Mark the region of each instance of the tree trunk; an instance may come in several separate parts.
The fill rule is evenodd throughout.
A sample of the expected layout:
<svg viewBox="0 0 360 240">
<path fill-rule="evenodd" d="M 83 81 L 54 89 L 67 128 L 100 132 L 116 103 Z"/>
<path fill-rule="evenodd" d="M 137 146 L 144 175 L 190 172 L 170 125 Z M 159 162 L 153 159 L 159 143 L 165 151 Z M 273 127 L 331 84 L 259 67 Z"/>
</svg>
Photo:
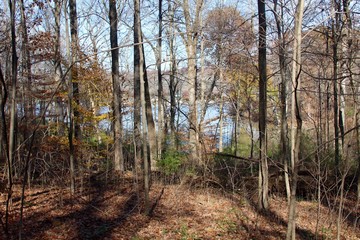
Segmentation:
<svg viewBox="0 0 360 240">
<path fill-rule="evenodd" d="M 335 156 L 334 155 L 335 160 L 336 176 L 339 176 L 340 158 L 339 145 L 339 119 L 338 86 L 338 47 L 339 21 L 340 3 L 336 1 L 334 1 L 334 10 L 335 14 L 334 18 L 332 22 L 333 54 L 333 92 L 334 100 L 333 104 L 334 118 L 334 136 Z"/>
<path fill-rule="evenodd" d="M 158 30 L 158 43 L 157 50 L 158 54 L 157 59 L 157 67 L 158 89 L 158 129 L 157 136 L 158 134 L 157 143 L 157 159 L 161 159 L 162 152 L 163 148 L 164 138 L 164 118 L 163 97 L 163 93 L 162 72 L 161 64 L 162 60 L 162 7 L 162 0 L 159 0 L 159 8 L 158 19 L 159 23 Z M 151 168 L 155 167 L 152 163 Z"/>
<path fill-rule="evenodd" d="M 122 130 L 123 132 L 122 121 L 122 96 L 120 84 L 119 63 L 119 59 L 118 38 L 117 33 L 118 21 L 118 17 L 116 4 L 116 0 L 109 0 L 109 9 L 110 31 L 111 57 L 112 59 L 112 74 L 113 96 L 113 107 L 114 125 L 113 129 L 114 133 L 114 161 L 115 171 L 122 172 L 124 171 L 123 144 L 123 137 Z"/>
<path fill-rule="evenodd" d="M 191 11 L 188 0 L 184 0 L 182 6 L 185 20 L 186 32 L 183 36 L 188 60 L 188 65 L 187 76 L 189 84 L 189 115 L 188 119 L 189 123 L 189 148 L 191 161 L 196 165 L 200 164 L 199 141 L 198 123 L 197 116 L 198 116 L 197 111 L 196 90 L 197 82 L 196 53 L 200 23 L 200 18 L 201 12 L 203 5 L 203 0 L 196 0 L 195 5 L 194 18 L 191 17 Z"/>
<path fill-rule="evenodd" d="M 258 61 L 259 67 L 259 133 L 260 147 L 259 178 L 259 198 L 258 205 L 259 209 L 264 210 L 268 209 L 268 174 L 267 151 L 266 119 L 267 117 L 266 111 L 267 107 L 267 83 L 266 60 L 266 17 L 265 4 L 264 0 L 258 0 L 259 26 L 259 57 Z"/>
<path fill-rule="evenodd" d="M 140 135 L 141 127 L 141 105 L 140 84 L 141 86 L 140 77 L 141 71 L 139 70 L 143 68 L 143 65 L 140 64 L 140 56 L 141 46 L 139 45 L 140 39 L 141 29 L 135 26 L 140 25 L 140 4 L 138 0 L 134 0 L 134 59 L 134 116 L 134 127 L 135 161 L 135 165 L 136 175 L 139 176 L 141 169 L 141 133 Z"/>
<path fill-rule="evenodd" d="M 218 148 L 220 153 L 223 152 L 223 113 L 224 115 L 223 108 L 224 108 L 223 106 L 224 98 L 222 92 L 220 92 L 221 96 L 220 95 L 219 112 L 219 140 L 219 144 Z"/>
<path fill-rule="evenodd" d="M 149 171 L 148 150 L 147 125 L 147 119 L 145 93 L 145 81 L 144 56 L 142 43 L 138 45 L 139 63 L 138 68 L 139 72 L 140 84 L 140 92 L 141 110 L 142 131 L 141 135 L 143 155 L 144 170 L 143 172 L 144 180 L 144 184 L 145 214 L 148 215 L 150 210 L 149 201 Z M 140 0 L 134 0 L 135 11 L 134 18 L 134 35 L 137 34 L 137 38 L 140 42 L 142 38 L 141 35 L 140 8 Z"/>
<path fill-rule="evenodd" d="M 77 11 L 76 13 L 76 0 L 69 0 L 69 8 L 71 44 L 71 68 L 69 86 L 69 130 L 68 134 L 70 151 L 70 189 L 72 194 L 76 193 L 75 192 L 75 173 L 76 163 L 74 141 L 74 136 L 77 140 L 80 136 L 80 126 L 76 122 L 78 121 L 79 113 L 76 109 L 78 106 L 79 101 L 78 96 L 79 91 L 78 87 L 78 83 L 76 82 L 78 77 L 77 72 L 77 68 L 76 64 L 77 60 L 78 36 Z M 74 107 L 74 102 L 77 106 Z"/>
<path fill-rule="evenodd" d="M 16 51 L 16 37 L 15 22 L 16 0 L 9 0 L 10 17 L 11 31 L 11 48 L 12 52 L 11 77 L 11 92 L 10 99 L 11 103 L 10 110 L 10 122 L 9 139 L 8 150 L 7 148 L 8 154 L 8 163 L 7 161 L 8 169 L 8 179 L 6 208 L 5 219 L 5 230 L 7 234 L 8 232 L 9 209 L 12 201 L 12 186 L 13 184 L 12 179 L 13 171 L 12 167 L 14 160 L 15 143 L 16 115 L 16 95 L 17 75 L 18 59 Z"/>
<path fill-rule="evenodd" d="M 299 103 L 299 94 L 298 90 L 300 87 L 301 61 L 301 42 L 302 38 L 301 34 L 302 30 L 302 24 L 304 5 L 304 0 L 299 0 L 296 7 L 296 11 L 294 33 L 294 42 L 292 64 L 292 88 L 291 123 L 291 182 L 292 182 L 288 216 L 288 222 L 286 239 L 288 240 L 292 239 L 295 240 L 296 236 L 296 192 L 298 176 L 298 170 L 300 147 L 301 136 L 302 128 L 302 122 Z"/>
<path fill-rule="evenodd" d="M 24 72 L 27 79 L 26 84 L 27 92 L 23 95 L 25 95 L 24 100 L 25 100 L 24 105 L 24 116 L 27 124 L 26 128 L 24 132 L 24 140 L 28 138 L 30 134 L 31 130 L 28 126 L 32 126 L 33 114 L 32 96 L 31 91 L 32 78 L 31 61 L 29 47 L 29 43 L 27 31 L 27 21 L 26 17 L 25 12 L 24 0 L 20 0 L 21 23 L 22 33 L 22 38 L 23 44 L 22 49 L 23 55 L 22 53 L 23 62 L 25 66 L 25 70 Z M 26 145 L 29 149 L 29 145 L 30 141 L 27 141 Z"/>
<path fill-rule="evenodd" d="M 55 24 L 54 28 L 55 34 L 54 58 L 54 71 L 55 81 L 57 82 L 61 81 L 61 80 L 63 76 L 61 64 L 60 44 L 61 38 L 61 11 L 62 1 L 55 1 L 55 7 L 54 12 Z M 61 97 L 57 97 L 56 99 L 57 115 L 57 125 L 58 133 L 60 136 L 64 136 L 65 132 L 64 125 L 63 120 L 64 122 L 64 117 L 62 101 Z"/>
<path fill-rule="evenodd" d="M 11 168 L 9 154 L 8 148 L 9 150 L 8 138 L 6 120 L 5 111 L 5 107 L 8 96 L 5 80 L 2 70 L 1 63 L 0 64 L 0 74 L 1 90 L 1 94 L 0 111 L 1 117 L 0 122 L 1 120 L 1 139 L 2 137 L 0 144 L 2 145 L 7 162 L 6 161 L 8 176 L 8 186 L 7 186 L 11 191 L 12 186 L 12 177 L 11 172 Z M 11 192 L 7 195 L 6 207 L 5 220 L 5 233 L 8 234 L 8 226 L 9 208 L 9 204 L 11 200 Z"/>
<path fill-rule="evenodd" d="M 175 148 L 176 142 L 176 130 L 175 126 L 176 110 L 176 91 L 177 87 L 175 81 L 176 67 L 178 66 L 176 65 L 175 46 L 174 29 L 173 22 L 173 10 L 171 6 L 169 6 L 169 11 L 172 18 L 170 21 L 169 26 L 170 30 L 169 37 L 169 44 L 170 71 L 169 82 L 170 104 L 170 148 Z"/>
<path fill-rule="evenodd" d="M 281 116 L 280 127 L 281 125 L 280 134 L 280 144 L 281 160 L 284 167 L 285 186 L 286 190 L 287 198 L 288 202 L 290 202 L 290 186 L 288 170 L 288 156 L 287 133 L 288 129 L 287 122 L 287 90 L 286 67 L 286 57 L 287 53 L 286 46 L 286 41 L 283 36 L 284 32 L 283 27 L 283 5 L 280 6 L 280 13 L 277 11 L 278 3 L 276 0 L 274 3 L 274 15 L 276 22 L 277 30 L 277 34 L 279 42 L 278 49 L 279 53 L 278 58 L 279 58 L 280 74 L 281 81 L 280 90 L 280 100 Z"/>
<path fill-rule="evenodd" d="M 143 69 L 144 85 L 144 89 L 146 108 L 147 131 L 148 139 L 148 143 L 149 149 L 148 156 L 150 163 L 150 169 L 155 171 L 157 169 L 157 165 L 156 162 L 157 156 L 156 151 L 157 153 L 156 144 L 156 132 L 154 120 L 152 110 L 152 106 L 150 92 L 147 74 L 146 65 L 145 61 L 144 48 L 144 47 L 142 43 L 142 51 L 141 51 L 143 62 Z M 142 42 L 142 38 L 141 36 L 141 40 Z"/>
</svg>

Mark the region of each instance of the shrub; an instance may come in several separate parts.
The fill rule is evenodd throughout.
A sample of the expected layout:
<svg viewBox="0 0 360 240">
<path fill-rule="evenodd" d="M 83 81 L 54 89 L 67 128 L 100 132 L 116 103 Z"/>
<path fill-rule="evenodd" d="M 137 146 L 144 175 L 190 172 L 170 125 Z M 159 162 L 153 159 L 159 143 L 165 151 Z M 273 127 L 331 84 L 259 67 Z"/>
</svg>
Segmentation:
<svg viewBox="0 0 360 240">
<path fill-rule="evenodd" d="M 182 164 L 183 164 L 185 156 L 185 154 L 180 152 L 176 150 L 169 149 L 164 153 L 162 157 L 158 162 L 157 164 L 160 170 L 161 171 L 167 175 L 167 176 L 172 175 L 179 173 Z"/>
</svg>

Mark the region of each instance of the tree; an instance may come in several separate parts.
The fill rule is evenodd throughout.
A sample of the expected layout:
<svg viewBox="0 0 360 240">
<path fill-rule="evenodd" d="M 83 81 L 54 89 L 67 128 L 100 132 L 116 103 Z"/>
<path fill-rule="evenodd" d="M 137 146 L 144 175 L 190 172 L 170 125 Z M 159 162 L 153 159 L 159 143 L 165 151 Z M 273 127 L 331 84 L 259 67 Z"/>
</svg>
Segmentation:
<svg viewBox="0 0 360 240">
<path fill-rule="evenodd" d="M 134 133 L 135 161 L 135 167 L 137 174 L 140 174 L 141 166 L 141 133 L 140 135 L 141 129 L 141 105 L 140 84 L 141 86 L 140 75 L 142 74 L 140 70 L 140 63 L 140 53 L 141 49 L 140 42 L 140 35 L 141 33 L 139 28 L 140 22 L 140 3 L 136 0 L 134 0 L 134 103 L 133 101 L 134 107 L 134 111 L 133 115 L 134 121 Z"/>
<path fill-rule="evenodd" d="M 78 30 L 76 4 L 76 0 L 69 0 L 70 23 L 71 43 L 71 71 L 69 85 L 69 128 L 68 133 L 70 152 L 70 167 L 71 193 L 74 194 L 75 192 L 75 164 L 76 164 L 74 143 L 73 138 L 75 137 L 76 140 L 79 140 L 80 134 L 80 125 L 78 124 L 79 112 L 77 109 L 79 106 L 79 86 L 77 80 L 78 77 L 77 72 L 78 71 L 77 66 L 78 39 Z M 74 108 L 74 102 L 76 106 Z"/>
<path fill-rule="evenodd" d="M 293 48 L 292 69 L 292 94 L 291 117 L 291 183 L 292 181 L 291 189 L 291 193 L 289 205 L 288 218 L 288 225 L 286 239 L 288 240 L 296 238 L 296 194 L 298 175 L 298 170 L 300 149 L 300 145 L 302 130 L 302 120 L 300 111 L 299 100 L 299 93 L 298 91 L 300 82 L 301 66 L 301 51 L 302 29 L 302 23 L 304 7 L 304 0 L 299 0 L 297 4 L 296 9 L 294 32 L 294 44 Z"/>
<path fill-rule="evenodd" d="M 203 0 L 195 0 L 195 7 L 194 16 L 191 15 L 191 9 L 188 0 L 184 0 L 181 6 L 183 11 L 185 22 L 186 33 L 182 34 L 181 35 L 185 45 L 187 55 L 188 67 L 187 73 L 187 77 L 189 84 L 189 115 L 188 119 L 189 123 L 189 140 L 190 156 L 193 163 L 198 164 L 200 163 L 200 157 L 199 153 L 200 149 L 199 144 L 199 133 L 198 129 L 196 92 L 197 80 L 196 54 L 197 52 L 198 38 L 200 30 L 200 15 L 202 12 Z"/>
<path fill-rule="evenodd" d="M 266 113 L 267 109 L 267 84 L 266 45 L 266 19 L 265 0 L 258 0 L 259 27 L 259 51 L 258 55 L 259 75 L 259 137 L 260 145 L 259 180 L 259 209 L 268 209 L 268 174 L 267 151 L 266 121 L 267 115 Z"/>
<path fill-rule="evenodd" d="M 282 3 L 279 5 L 277 0 L 275 0 L 274 3 L 274 9 L 273 9 L 276 26 L 278 45 L 278 50 L 279 68 L 281 81 L 280 90 L 280 97 L 281 105 L 280 103 L 281 118 L 280 127 L 281 125 L 280 134 L 280 144 L 281 160 L 284 165 L 284 172 L 286 192 L 288 201 L 290 201 L 290 187 L 288 171 L 288 162 L 289 156 L 288 152 L 287 135 L 288 130 L 287 119 L 287 74 L 286 59 L 288 54 L 287 51 L 287 46 L 285 37 L 284 26 L 284 15 L 283 11 L 284 7 Z M 278 11 L 278 7 L 280 8 Z"/>
<path fill-rule="evenodd" d="M 158 89 L 158 124 L 157 155 L 157 159 L 161 159 L 163 145 L 164 137 L 164 114 L 163 91 L 162 70 L 161 66 L 162 58 L 162 39 L 163 23 L 162 25 L 163 19 L 163 9 L 162 11 L 163 1 L 159 0 L 158 5 L 159 3 L 158 9 L 159 13 L 158 14 L 158 19 L 159 23 L 158 27 L 157 60 L 157 67 Z M 155 167 L 157 167 L 152 164 L 151 168 Z"/>
<path fill-rule="evenodd" d="M 143 171 L 144 183 L 145 209 L 145 214 L 148 215 L 150 210 L 149 201 L 149 187 L 150 189 L 149 180 L 149 171 L 148 146 L 148 137 L 147 133 L 148 129 L 146 100 L 145 97 L 145 62 L 143 50 L 143 46 L 141 34 L 140 7 L 140 0 L 134 0 L 134 40 L 134 62 L 135 68 L 134 68 L 135 74 L 140 78 L 134 81 L 139 81 L 138 84 L 140 84 L 139 89 L 141 109 L 141 119 L 142 129 L 141 133 L 142 151 L 143 157 L 142 161 L 144 165 Z"/>
<path fill-rule="evenodd" d="M 122 137 L 122 116 L 121 112 L 122 104 L 122 97 L 120 85 L 119 70 L 119 54 L 117 33 L 118 19 L 117 9 L 116 4 L 116 0 L 109 0 L 109 9 L 110 31 L 111 57 L 112 57 L 112 70 L 113 92 L 113 104 L 114 126 L 114 155 L 115 171 L 124 171 L 124 166 Z"/>
<path fill-rule="evenodd" d="M 219 127 L 219 152 L 221 152 L 222 144 L 222 124 L 223 120 L 224 98 L 223 94 L 230 96 L 230 99 L 234 98 L 231 106 L 235 107 L 235 119 L 234 124 L 235 132 L 233 142 L 235 142 L 235 155 L 239 156 L 239 149 L 238 142 L 240 130 L 239 123 L 241 103 L 242 95 L 246 93 L 241 83 L 247 81 L 248 76 L 252 75 L 254 70 L 252 57 L 249 53 L 254 46 L 255 38 L 251 25 L 241 16 L 239 11 L 234 7 L 229 7 L 221 6 L 210 11 L 206 17 L 204 23 L 203 37 L 205 38 L 204 42 L 204 51 L 208 56 L 208 66 L 202 66 L 202 69 L 206 67 L 210 67 L 215 69 L 213 84 L 210 84 L 208 92 L 202 101 L 204 102 L 201 108 L 202 112 L 200 119 L 200 124 L 204 121 L 205 115 L 212 91 L 213 86 L 217 87 L 220 97 L 219 108 L 220 112 Z M 205 95 L 205 89 L 203 89 L 202 95 Z"/>
</svg>

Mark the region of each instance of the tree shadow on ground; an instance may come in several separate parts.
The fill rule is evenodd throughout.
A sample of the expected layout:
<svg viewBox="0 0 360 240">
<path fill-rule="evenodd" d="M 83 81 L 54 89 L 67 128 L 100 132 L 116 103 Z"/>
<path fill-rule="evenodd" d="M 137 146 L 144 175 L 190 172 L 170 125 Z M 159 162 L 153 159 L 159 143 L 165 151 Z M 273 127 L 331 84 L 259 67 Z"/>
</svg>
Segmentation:
<svg viewBox="0 0 360 240">
<path fill-rule="evenodd" d="M 101 179 L 97 179 L 94 185 L 90 184 L 89 194 L 91 196 L 89 201 L 85 200 L 80 196 L 64 202 L 65 205 L 75 204 L 71 201 L 76 201 L 78 205 L 83 205 L 80 209 L 71 211 L 67 214 L 55 217 L 49 216 L 44 217 L 39 221 L 39 215 L 47 213 L 42 212 L 35 214 L 24 219 L 24 225 L 27 225 L 23 232 L 26 239 L 49 239 L 53 237 L 48 233 L 51 232 L 54 234 L 53 239 L 58 233 L 58 238 L 63 239 L 86 239 L 99 239 L 110 238 L 114 229 L 122 228 L 122 225 L 135 213 L 141 212 L 142 200 L 132 189 L 121 191 L 126 192 L 122 195 L 113 194 L 109 196 L 107 189 Z M 147 223 L 142 221 L 142 224 L 132 224 L 130 229 L 126 229 L 126 233 L 134 235 Z M 107 201 L 112 200 L 118 200 L 121 199 L 116 205 L 116 209 L 111 212 L 107 212 Z M 64 225 L 71 227 L 71 233 L 63 233 Z"/>
<path fill-rule="evenodd" d="M 254 200 L 250 198 L 246 198 L 248 202 L 252 208 L 256 213 L 264 218 L 269 223 L 273 226 L 281 226 L 286 229 L 287 227 L 287 222 L 274 211 L 270 210 L 258 210 L 257 204 Z M 255 226 L 244 223 L 245 228 L 250 235 L 255 235 L 252 237 L 261 236 L 263 237 L 260 239 L 267 239 L 263 236 L 271 236 L 283 239 L 286 237 L 284 233 L 279 231 L 270 231 L 259 228 L 255 223 Z M 297 239 L 307 240 L 310 239 L 325 239 L 321 234 L 315 235 L 312 231 L 296 226 Z"/>
</svg>

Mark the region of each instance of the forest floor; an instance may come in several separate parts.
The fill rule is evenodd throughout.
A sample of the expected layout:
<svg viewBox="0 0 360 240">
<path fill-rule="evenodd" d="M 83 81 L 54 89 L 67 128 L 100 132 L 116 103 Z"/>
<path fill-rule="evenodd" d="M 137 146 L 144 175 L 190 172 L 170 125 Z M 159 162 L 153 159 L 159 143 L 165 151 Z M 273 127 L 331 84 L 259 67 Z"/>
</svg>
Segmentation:
<svg viewBox="0 0 360 240">
<path fill-rule="evenodd" d="M 286 234 L 287 205 L 286 199 L 273 196 L 270 201 L 270 210 L 265 213 L 258 212 L 251 201 L 251 197 L 246 197 L 234 194 L 227 194 L 215 189 L 205 188 L 191 188 L 186 185 L 173 185 L 153 184 L 150 193 L 152 208 L 150 216 L 142 215 L 144 203 L 135 190 L 133 181 L 129 179 L 122 179 L 117 184 L 106 187 L 97 185 L 87 192 L 79 193 L 71 197 L 67 190 L 61 190 L 57 188 L 34 188 L 26 191 L 22 239 L 111 239 L 237 239 L 284 239 Z M 321 204 L 318 214 L 318 204 L 314 201 L 299 201 L 297 207 L 297 239 L 336 239 L 336 214 L 327 207 Z M 360 226 L 354 226 L 354 219 L 360 217 L 360 211 L 355 212 L 350 201 L 344 211 L 346 218 L 342 223 L 341 239 L 360 239 Z M 10 239 L 19 239 L 18 234 L 20 203 L 20 188 L 15 188 L 13 206 L 10 215 Z M 0 213 L 4 215 L 5 207 L 5 202 L 2 198 Z M 0 239 L 8 239 L 3 232 L 0 232 Z M 318 221 L 318 234 L 315 233 Z"/>
</svg>

